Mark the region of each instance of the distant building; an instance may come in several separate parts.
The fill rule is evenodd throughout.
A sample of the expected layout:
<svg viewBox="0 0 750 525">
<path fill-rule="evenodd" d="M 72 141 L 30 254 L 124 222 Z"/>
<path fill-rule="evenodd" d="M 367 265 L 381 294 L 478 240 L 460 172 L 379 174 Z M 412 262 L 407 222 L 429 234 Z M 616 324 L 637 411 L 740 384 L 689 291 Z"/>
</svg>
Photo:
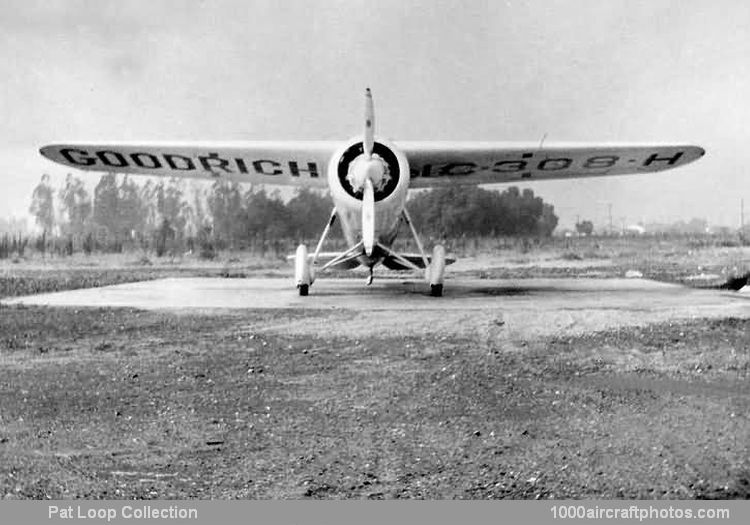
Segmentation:
<svg viewBox="0 0 750 525">
<path fill-rule="evenodd" d="M 647 232 L 645 227 L 638 224 L 634 224 L 628 226 L 624 228 L 624 235 L 642 235 Z"/>
</svg>

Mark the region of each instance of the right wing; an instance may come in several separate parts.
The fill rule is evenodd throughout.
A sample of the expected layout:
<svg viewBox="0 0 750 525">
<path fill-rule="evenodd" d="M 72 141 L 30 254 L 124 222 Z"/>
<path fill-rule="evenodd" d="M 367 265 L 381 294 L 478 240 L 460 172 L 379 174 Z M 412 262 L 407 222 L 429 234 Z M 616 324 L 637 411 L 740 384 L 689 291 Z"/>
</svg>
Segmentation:
<svg viewBox="0 0 750 525">
<path fill-rule="evenodd" d="M 669 144 L 553 144 L 513 143 L 463 142 L 398 142 L 397 146 L 403 151 L 409 161 L 412 179 L 409 187 L 417 188 L 459 184 L 482 184 L 516 182 L 526 180 L 542 180 L 650 173 L 679 167 L 699 159 L 705 152 L 702 147 L 691 145 Z"/>
<path fill-rule="evenodd" d="M 79 169 L 100 172 L 123 173 L 170 177 L 225 179 L 241 182 L 327 187 L 326 173 L 329 160 L 340 143 L 320 141 L 308 142 L 250 142 L 183 144 L 133 144 L 123 143 L 113 144 L 79 143 L 46 145 L 39 150 L 43 156 L 57 163 Z"/>
</svg>

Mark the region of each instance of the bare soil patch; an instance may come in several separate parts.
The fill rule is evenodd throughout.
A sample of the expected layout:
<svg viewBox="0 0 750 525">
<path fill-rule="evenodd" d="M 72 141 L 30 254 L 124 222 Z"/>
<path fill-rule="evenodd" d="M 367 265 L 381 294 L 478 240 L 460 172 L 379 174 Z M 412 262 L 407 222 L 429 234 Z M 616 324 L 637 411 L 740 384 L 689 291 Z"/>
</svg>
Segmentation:
<svg viewBox="0 0 750 525">
<path fill-rule="evenodd" d="M 748 380 L 750 319 L 695 320 L 525 340 L 463 330 L 458 334 L 403 333 L 362 338 L 336 335 L 341 312 L 264 311 L 248 310 L 217 316 L 159 313 L 124 310 L 3 307 L 0 317 L 0 493 L 9 498 L 750 498 L 750 391 Z M 312 315 L 329 328 L 316 336 L 280 331 L 278 326 L 310 320 Z"/>
</svg>

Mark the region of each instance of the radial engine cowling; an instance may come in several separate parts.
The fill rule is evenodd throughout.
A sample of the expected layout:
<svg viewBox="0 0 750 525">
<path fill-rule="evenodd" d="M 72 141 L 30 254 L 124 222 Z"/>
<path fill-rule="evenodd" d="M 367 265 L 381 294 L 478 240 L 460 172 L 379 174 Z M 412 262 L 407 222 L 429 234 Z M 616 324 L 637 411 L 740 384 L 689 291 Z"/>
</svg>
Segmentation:
<svg viewBox="0 0 750 525">
<path fill-rule="evenodd" d="M 334 202 L 345 204 L 349 207 L 359 206 L 363 198 L 363 183 L 365 178 L 369 178 L 373 186 L 375 203 L 379 209 L 381 205 L 390 205 L 397 202 L 401 203 L 405 200 L 409 182 L 409 168 L 406 156 L 387 140 L 376 138 L 371 159 L 366 159 L 362 138 L 356 138 L 351 140 L 334 153 L 328 167 L 328 180 Z"/>
</svg>

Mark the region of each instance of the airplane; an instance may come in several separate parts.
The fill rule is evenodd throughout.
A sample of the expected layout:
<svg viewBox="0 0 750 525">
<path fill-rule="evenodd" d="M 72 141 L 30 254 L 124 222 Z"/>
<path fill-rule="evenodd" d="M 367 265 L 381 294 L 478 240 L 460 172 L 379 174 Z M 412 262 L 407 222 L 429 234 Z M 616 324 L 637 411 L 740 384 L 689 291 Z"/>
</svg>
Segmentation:
<svg viewBox="0 0 750 525">
<path fill-rule="evenodd" d="M 406 207 L 408 189 L 414 188 L 518 182 L 651 173 L 683 166 L 703 156 L 706 152 L 700 146 L 673 144 L 546 144 L 511 142 L 480 142 L 392 141 L 375 135 L 375 118 L 372 94 L 369 88 L 365 92 L 364 130 L 362 134 L 347 141 L 267 141 L 216 143 L 70 143 L 45 145 L 40 150 L 41 155 L 59 164 L 90 171 L 289 185 L 328 189 L 335 205 L 312 255 L 304 244 L 299 244 L 295 254 L 295 284 L 300 296 L 306 296 L 319 274 L 331 269 L 349 269 L 362 266 L 369 270 L 367 285 L 372 283 L 374 269 L 379 263 L 391 270 L 423 271 L 432 296 L 443 296 L 445 266 L 455 261 L 438 243 L 428 256 Z M 339 253 L 322 253 L 325 241 L 336 219 L 340 221 L 349 248 Z M 398 253 L 392 247 L 403 222 L 409 227 L 419 252 L 415 254 Z"/>
</svg>

